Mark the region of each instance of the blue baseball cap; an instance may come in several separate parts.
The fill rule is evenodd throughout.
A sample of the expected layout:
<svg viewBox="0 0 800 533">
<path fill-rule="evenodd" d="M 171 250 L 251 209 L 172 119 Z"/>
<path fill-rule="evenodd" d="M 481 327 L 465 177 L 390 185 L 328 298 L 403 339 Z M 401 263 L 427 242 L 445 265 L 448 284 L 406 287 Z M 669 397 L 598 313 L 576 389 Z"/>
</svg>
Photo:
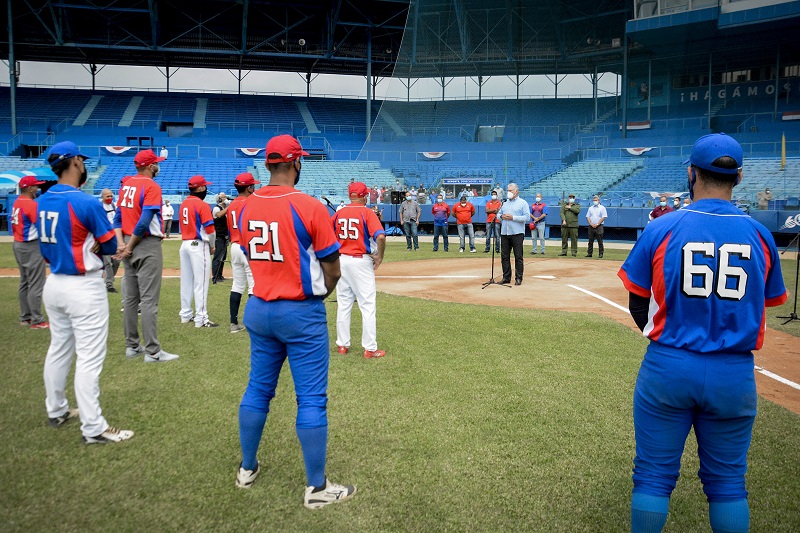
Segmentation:
<svg viewBox="0 0 800 533">
<path fill-rule="evenodd" d="M 724 133 L 711 134 L 701 137 L 694 143 L 690 158 L 684 161 L 684 164 L 689 163 L 694 166 L 702 169 L 721 174 L 737 175 L 742 166 L 743 162 L 743 151 L 741 145 L 734 139 Z M 713 164 L 718 158 L 727 156 L 734 159 L 737 165 L 736 168 L 724 168 L 716 166 Z"/>
<path fill-rule="evenodd" d="M 68 141 L 63 141 L 52 146 L 49 152 L 49 156 L 58 155 L 59 157 L 51 162 L 51 167 L 63 160 L 78 156 L 84 159 L 89 159 L 89 157 L 81 153 L 75 143 Z"/>
</svg>

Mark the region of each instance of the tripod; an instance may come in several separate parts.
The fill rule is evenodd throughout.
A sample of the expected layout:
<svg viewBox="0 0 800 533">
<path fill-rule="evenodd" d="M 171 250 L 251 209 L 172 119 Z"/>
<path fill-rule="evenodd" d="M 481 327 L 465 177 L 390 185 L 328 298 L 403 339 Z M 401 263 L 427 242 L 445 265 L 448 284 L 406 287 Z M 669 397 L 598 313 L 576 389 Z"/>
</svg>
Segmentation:
<svg viewBox="0 0 800 533">
<path fill-rule="evenodd" d="M 491 232 L 488 237 L 489 244 L 492 250 L 491 262 L 492 264 L 491 268 L 490 281 L 483 283 L 481 288 L 484 289 L 488 286 L 494 284 L 499 286 L 503 286 L 507 288 L 511 288 L 510 285 L 504 285 L 496 282 L 494 278 L 495 255 L 495 251 L 497 243 L 497 239 L 499 231 L 495 231 L 495 225 L 498 223 L 493 222 L 491 226 L 492 227 Z M 495 241 L 496 242 L 492 243 L 492 235 Z"/>
<path fill-rule="evenodd" d="M 796 243 L 795 249 L 796 253 L 796 267 L 794 291 L 794 300 L 793 311 L 787 316 L 779 316 L 776 318 L 784 319 L 788 319 L 782 323 L 784 325 L 793 321 L 800 321 L 797 312 L 797 305 L 798 297 L 797 293 L 798 289 L 798 279 L 800 276 L 800 234 L 799 232 L 786 248 L 781 253 L 781 255 L 785 254 L 792 246 L 792 245 Z"/>
</svg>

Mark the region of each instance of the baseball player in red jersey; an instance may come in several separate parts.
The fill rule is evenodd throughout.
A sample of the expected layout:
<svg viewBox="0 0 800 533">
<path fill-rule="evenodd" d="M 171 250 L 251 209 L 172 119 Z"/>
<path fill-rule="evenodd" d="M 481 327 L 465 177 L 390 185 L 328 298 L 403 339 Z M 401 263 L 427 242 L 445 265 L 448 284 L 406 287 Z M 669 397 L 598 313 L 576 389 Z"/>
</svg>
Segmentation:
<svg viewBox="0 0 800 533">
<path fill-rule="evenodd" d="M 211 265 L 210 257 L 214 252 L 215 229 L 210 207 L 204 200 L 209 183 L 200 174 L 189 179 L 188 186 L 190 193 L 179 207 L 180 229 L 183 242 L 180 249 L 181 293 L 181 308 L 180 313 L 181 323 L 194 322 L 196 328 L 210 328 L 219 326 L 208 319 L 207 299 Z M 195 311 L 193 315 L 191 306 L 194 298 Z"/>
<path fill-rule="evenodd" d="M 112 255 L 117 249 L 115 233 L 102 208 L 95 199 L 79 190 L 87 176 L 84 160 L 88 158 L 79 152 L 75 144 L 67 141 L 56 144 L 51 149 L 48 160 L 59 182 L 49 189 L 38 204 L 38 213 L 41 253 L 52 269 L 44 287 L 44 301 L 51 323 L 51 341 L 44 364 L 44 379 L 46 391 L 46 405 L 50 426 L 58 427 L 79 414 L 84 444 L 116 443 L 133 438 L 134 432 L 110 427 L 102 414 L 99 402 L 99 378 L 106 354 L 109 319 L 108 297 L 103 277 L 103 255 Z M 78 409 L 70 409 L 65 393 L 65 386 L 74 355 L 76 359 L 74 379 Z"/>
<path fill-rule="evenodd" d="M 161 214 L 162 197 L 160 186 L 153 181 L 159 170 L 159 164 L 163 159 L 155 155 L 151 149 L 138 152 L 134 159 L 137 175 L 124 177 L 118 196 L 118 209 L 114 225 L 119 247 L 116 257 L 122 260 L 124 265 L 123 290 L 124 325 L 126 343 L 126 357 L 133 358 L 144 352 L 144 362 L 164 362 L 178 359 L 178 355 L 169 353 L 163 350 L 159 341 L 157 325 L 163 263 L 161 244 L 163 237 Z M 142 334 L 146 345 L 141 346 L 138 330 L 138 312 L 141 308 Z"/>
<path fill-rule="evenodd" d="M 21 311 L 20 315 L 19 324 L 33 329 L 47 329 L 48 325 L 42 313 L 42 293 L 45 281 L 46 270 L 39 248 L 39 237 L 37 225 L 37 204 L 34 199 L 40 187 L 44 182 L 38 180 L 33 176 L 25 176 L 19 182 L 20 194 L 13 204 L 11 214 L 11 226 L 14 239 L 13 248 L 14 255 L 20 270 L 20 281 L 18 293 L 18 298 Z"/>
<path fill-rule="evenodd" d="M 337 285 L 337 319 L 336 324 L 338 353 L 345 354 L 349 352 L 351 312 L 354 300 L 357 301 L 362 315 L 362 343 L 365 358 L 385 357 L 385 350 L 377 350 L 376 329 L 376 287 L 374 271 L 379 267 L 383 260 L 385 245 L 385 233 L 382 225 L 373 211 L 365 206 L 369 190 L 363 182 L 355 182 L 348 185 L 350 204 L 338 211 L 332 216 L 334 231 L 340 244 L 340 261 L 341 277 Z"/>
<path fill-rule="evenodd" d="M 304 501 L 305 508 L 315 509 L 348 499 L 356 493 L 355 486 L 334 484 L 326 478 L 327 418 L 327 388 L 329 359 L 328 332 L 324 299 L 333 291 L 340 276 L 339 247 L 326 210 L 319 201 L 295 189 L 301 170 L 300 156 L 307 155 L 296 139 L 286 134 L 271 139 L 266 147 L 270 183 L 250 196 L 239 216 L 240 243 L 248 254 L 255 283 L 253 294 L 248 300 L 243 320 L 251 339 L 251 368 L 249 381 L 240 405 L 239 416 L 242 461 L 237 473 L 236 487 L 251 488 L 260 470 L 256 454 L 284 360 L 288 359 L 297 399 L 296 432 L 302 448 L 307 479 Z"/>
<path fill-rule="evenodd" d="M 229 302 L 230 312 L 230 333 L 237 333 L 246 329 L 237 322 L 243 292 L 247 286 L 248 292 L 252 296 L 254 282 L 247 257 L 239 244 L 240 234 L 238 223 L 238 215 L 244 206 L 247 199 L 255 190 L 255 185 L 260 184 L 251 174 L 246 172 L 238 175 L 234 181 L 234 185 L 239 195 L 227 206 L 226 217 L 231 243 L 231 250 L 232 286 Z"/>
</svg>

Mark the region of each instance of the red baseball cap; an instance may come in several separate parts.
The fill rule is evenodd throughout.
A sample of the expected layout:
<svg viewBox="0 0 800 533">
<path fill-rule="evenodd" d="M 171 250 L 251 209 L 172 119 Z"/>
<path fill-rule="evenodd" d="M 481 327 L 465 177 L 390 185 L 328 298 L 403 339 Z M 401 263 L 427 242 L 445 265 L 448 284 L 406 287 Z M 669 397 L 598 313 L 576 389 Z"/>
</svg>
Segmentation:
<svg viewBox="0 0 800 533">
<path fill-rule="evenodd" d="M 19 180 L 18 185 L 20 189 L 28 188 L 28 187 L 41 185 L 46 182 L 38 180 L 36 176 L 25 176 Z"/>
<path fill-rule="evenodd" d="M 195 188 L 202 186 L 207 186 L 213 183 L 206 181 L 202 175 L 196 175 L 191 177 L 188 182 L 188 186 L 190 189 Z"/>
<path fill-rule="evenodd" d="M 267 163 L 291 162 L 297 159 L 301 156 L 307 156 L 310 154 L 303 150 L 298 140 L 291 135 L 285 134 L 271 138 L 266 145 Z M 281 157 L 270 157 L 271 154 L 279 154 Z"/>
<path fill-rule="evenodd" d="M 234 181 L 234 185 L 243 186 L 248 186 L 258 184 L 260 184 L 260 181 L 256 180 L 252 174 L 247 172 L 237 175 Z"/>
<path fill-rule="evenodd" d="M 136 167 L 145 167 L 154 163 L 157 163 L 165 160 L 165 157 L 158 157 L 152 150 L 148 149 L 149 150 L 140 151 L 134 158 L 134 162 Z"/>
<path fill-rule="evenodd" d="M 368 195 L 369 190 L 366 185 L 362 182 L 354 182 L 349 184 L 348 189 L 348 195 L 353 196 L 364 197 Z"/>
</svg>

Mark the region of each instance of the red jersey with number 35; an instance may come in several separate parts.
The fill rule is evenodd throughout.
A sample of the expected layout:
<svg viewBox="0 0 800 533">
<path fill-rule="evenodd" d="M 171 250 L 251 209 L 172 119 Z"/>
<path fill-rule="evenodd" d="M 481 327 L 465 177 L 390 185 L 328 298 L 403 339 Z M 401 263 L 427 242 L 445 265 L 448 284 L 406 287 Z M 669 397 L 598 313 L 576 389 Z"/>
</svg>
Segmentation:
<svg viewBox="0 0 800 533">
<path fill-rule="evenodd" d="M 319 260 L 337 252 L 340 246 L 335 236 L 325 207 L 317 200 L 289 186 L 267 186 L 259 189 L 249 197 L 238 217 L 240 236 L 239 241 L 249 258 L 249 263 L 255 283 L 254 295 L 267 301 L 280 300 L 304 300 L 308 298 L 324 296 L 327 292 Z"/>
<path fill-rule="evenodd" d="M 161 217 L 162 193 L 160 186 L 153 180 L 144 176 L 139 175 L 124 178 L 118 197 L 118 208 L 120 209 L 122 230 L 124 235 L 132 235 L 137 224 L 141 217 L 143 209 L 148 209 L 156 211 L 145 234 L 160 237 L 164 236 Z"/>
<path fill-rule="evenodd" d="M 340 253 L 351 256 L 360 256 L 377 252 L 377 246 L 375 240 L 378 236 L 385 233 L 383 226 L 375 213 L 368 207 L 358 204 L 350 204 L 338 211 L 331 217 L 335 234 L 341 245 Z"/>
<path fill-rule="evenodd" d="M 227 223 L 230 239 L 233 244 L 239 242 L 240 234 L 238 223 L 238 219 L 247 197 L 239 194 L 229 205 L 226 214 Z"/>
<path fill-rule="evenodd" d="M 204 242 L 209 242 L 209 233 L 214 233 L 214 223 L 210 207 L 207 203 L 196 196 L 189 195 L 180 206 L 181 234 L 183 240 L 200 240 Z"/>
</svg>

